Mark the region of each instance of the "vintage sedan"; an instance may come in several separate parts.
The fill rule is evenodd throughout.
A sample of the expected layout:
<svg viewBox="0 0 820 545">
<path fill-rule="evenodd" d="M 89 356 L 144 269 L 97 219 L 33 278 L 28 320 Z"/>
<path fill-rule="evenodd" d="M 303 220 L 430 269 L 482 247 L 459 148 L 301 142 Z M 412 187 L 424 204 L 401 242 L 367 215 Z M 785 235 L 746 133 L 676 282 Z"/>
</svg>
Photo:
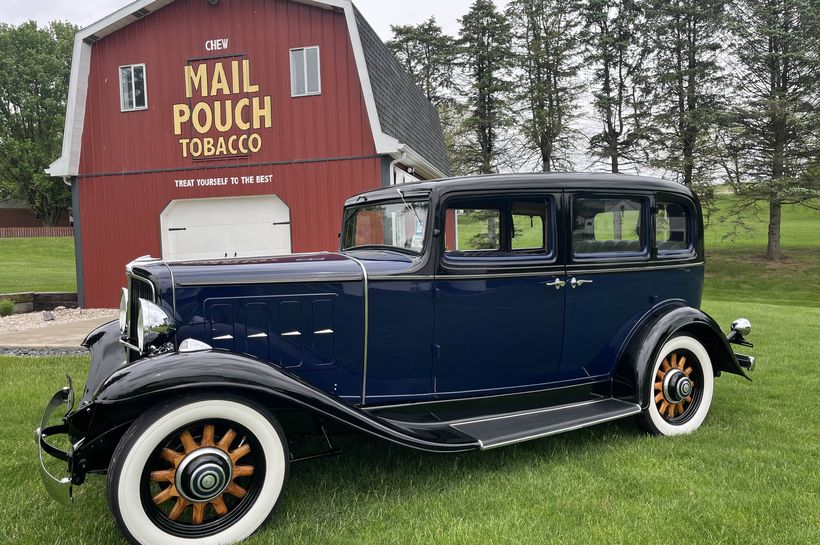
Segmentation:
<svg viewBox="0 0 820 545">
<path fill-rule="evenodd" d="M 703 424 L 712 401 L 715 378 L 725 372 L 747 378 L 755 359 L 734 353 L 729 343 L 751 346 L 744 338 L 752 328 L 746 319 L 735 320 L 727 337 L 700 306 L 704 277 L 703 226 L 699 201 L 688 188 L 672 182 L 638 177 L 577 174 L 472 177 L 383 188 L 353 197 L 345 203 L 339 251 L 277 257 L 175 262 L 142 257 L 127 266 L 119 319 L 92 332 L 83 343 L 93 354 L 90 372 L 76 408 L 71 384 L 54 395 L 36 434 L 44 483 L 53 496 L 65 502 L 90 473 L 107 474 L 109 506 L 120 529 L 132 542 L 144 544 L 232 543 L 246 538 L 268 519 L 281 498 L 291 462 L 337 452 L 332 445 L 333 433 L 354 431 L 422 451 L 447 453 L 489 449 L 637 415 L 652 435 L 689 434 Z M 306 431 L 327 439 L 327 451 L 294 456 Z M 47 454 L 68 463 L 66 478 L 46 468 Z M 56 449 L 49 437 L 67 433 L 70 449 Z"/>
</svg>

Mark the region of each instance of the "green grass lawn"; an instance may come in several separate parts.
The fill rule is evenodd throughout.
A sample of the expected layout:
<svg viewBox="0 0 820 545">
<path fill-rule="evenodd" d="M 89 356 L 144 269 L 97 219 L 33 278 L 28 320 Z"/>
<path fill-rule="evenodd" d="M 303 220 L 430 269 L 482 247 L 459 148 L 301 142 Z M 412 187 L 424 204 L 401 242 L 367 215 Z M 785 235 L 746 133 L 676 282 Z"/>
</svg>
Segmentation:
<svg viewBox="0 0 820 545">
<path fill-rule="evenodd" d="M 406 450 L 364 437 L 352 436 L 340 440 L 343 456 L 294 466 L 284 500 L 269 526 L 247 542 L 251 544 L 373 543 L 626 544 L 692 543 L 701 544 L 810 544 L 820 542 L 820 420 L 817 416 L 820 382 L 814 359 L 820 351 L 820 308 L 731 302 L 708 302 L 705 309 L 725 324 L 742 310 L 754 323 L 755 354 L 760 362 L 752 383 L 733 376 L 719 377 L 710 417 L 695 435 L 675 438 L 650 438 L 629 420 L 495 450 L 457 455 L 435 455 Z M 50 501 L 38 481 L 32 432 L 47 397 L 63 384 L 66 372 L 81 380 L 87 369 L 87 358 L 0 358 L 0 397 L 7 405 L 0 418 L 6 439 L 0 460 L 0 543 L 124 544 L 107 512 L 103 478 L 94 476 L 79 490 L 75 507 L 68 510 Z"/>
<path fill-rule="evenodd" d="M 36 291 L 58 291 L 71 292 L 76 291 L 76 284 L 73 237 L 45 238 L 24 238 L 0 239 L 0 293 L 6 293 Z"/>
</svg>

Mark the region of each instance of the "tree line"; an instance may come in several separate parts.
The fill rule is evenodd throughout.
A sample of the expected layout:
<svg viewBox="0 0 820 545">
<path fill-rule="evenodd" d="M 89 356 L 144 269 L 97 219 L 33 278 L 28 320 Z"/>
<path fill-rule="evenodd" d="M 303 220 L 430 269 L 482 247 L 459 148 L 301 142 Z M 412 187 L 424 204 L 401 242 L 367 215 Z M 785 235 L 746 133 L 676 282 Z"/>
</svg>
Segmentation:
<svg viewBox="0 0 820 545">
<path fill-rule="evenodd" d="M 729 186 L 737 197 L 726 214 L 735 232 L 746 227 L 744 220 L 761 204 L 769 210 L 768 259 L 781 259 L 780 218 L 783 205 L 796 204 L 819 208 L 820 185 L 820 0 L 512 0 L 503 12 L 490 0 L 476 0 L 461 19 L 458 36 L 446 35 L 433 17 L 418 25 L 393 26 L 389 48 L 436 107 L 441 118 L 454 172 L 464 175 L 526 170 L 566 171 L 589 166 L 573 164 L 578 154 L 594 159 L 596 168 L 618 173 L 628 169 L 655 172 L 694 188 L 708 209 L 714 204 L 716 187 Z"/>
</svg>

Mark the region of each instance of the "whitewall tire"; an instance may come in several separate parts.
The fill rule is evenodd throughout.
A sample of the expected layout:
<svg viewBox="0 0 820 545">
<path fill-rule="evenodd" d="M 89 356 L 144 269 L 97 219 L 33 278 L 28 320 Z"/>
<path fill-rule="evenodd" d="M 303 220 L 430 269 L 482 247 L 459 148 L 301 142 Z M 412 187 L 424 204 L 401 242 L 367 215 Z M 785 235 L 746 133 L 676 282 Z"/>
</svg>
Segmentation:
<svg viewBox="0 0 820 545">
<path fill-rule="evenodd" d="M 670 436 L 692 433 L 702 425 L 708 413 L 712 401 L 714 385 L 714 372 L 708 352 L 698 340 L 690 336 L 681 335 L 672 338 L 663 345 L 646 378 L 647 383 L 645 387 L 648 395 L 648 405 L 642 414 L 643 423 L 651 434 Z"/>
<path fill-rule="evenodd" d="M 174 400 L 148 411 L 132 424 L 123 437 L 113 455 L 108 474 L 108 504 L 120 529 L 132 542 L 144 545 L 224 545 L 238 542 L 248 537 L 265 523 L 281 498 L 289 467 L 289 455 L 284 434 L 277 421 L 263 408 L 240 398 L 228 396 L 195 396 Z"/>
</svg>

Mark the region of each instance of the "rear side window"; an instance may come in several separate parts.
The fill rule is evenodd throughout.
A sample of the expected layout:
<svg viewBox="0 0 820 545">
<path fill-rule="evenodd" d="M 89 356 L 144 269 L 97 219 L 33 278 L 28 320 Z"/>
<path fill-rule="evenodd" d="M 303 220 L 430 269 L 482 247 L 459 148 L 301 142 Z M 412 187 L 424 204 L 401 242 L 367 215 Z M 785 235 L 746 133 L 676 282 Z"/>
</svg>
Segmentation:
<svg viewBox="0 0 820 545">
<path fill-rule="evenodd" d="M 657 200 L 656 229 L 656 243 L 659 257 L 691 252 L 692 244 L 691 222 L 692 216 L 688 207 L 684 203 Z"/>
<path fill-rule="evenodd" d="M 474 251 L 497 251 L 501 249 L 501 211 L 497 209 L 481 208 L 462 208 L 448 211 L 450 215 L 454 220 L 454 231 L 448 239 L 452 239 L 455 243 L 453 248 L 447 250 Z"/>
<path fill-rule="evenodd" d="M 598 198 L 580 197 L 575 199 L 573 209 L 573 255 L 577 257 L 589 257 L 612 254 L 633 255 L 644 253 L 646 247 L 643 232 L 644 200 L 631 198 Z"/>
</svg>

